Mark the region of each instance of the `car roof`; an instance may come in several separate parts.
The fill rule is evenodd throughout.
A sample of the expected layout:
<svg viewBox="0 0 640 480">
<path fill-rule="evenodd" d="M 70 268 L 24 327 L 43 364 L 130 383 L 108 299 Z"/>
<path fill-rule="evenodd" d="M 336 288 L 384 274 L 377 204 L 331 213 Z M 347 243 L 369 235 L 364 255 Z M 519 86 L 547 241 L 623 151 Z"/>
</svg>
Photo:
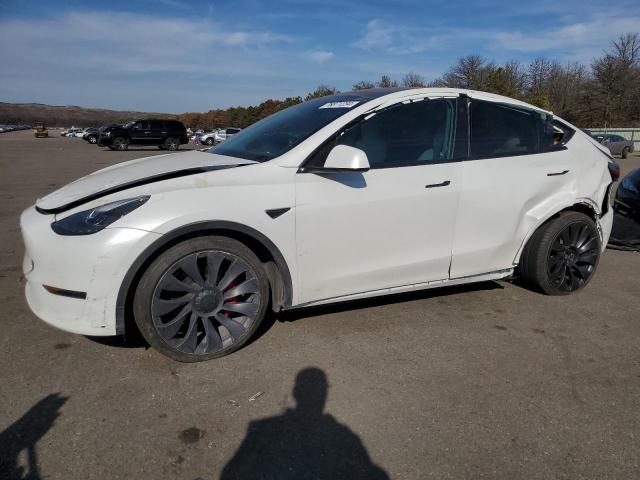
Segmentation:
<svg viewBox="0 0 640 480">
<path fill-rule="evenodd" d="M 351 99 L 354 100 L 358 99 L 364 103 L 387 96 L 391 100 L 409 95 L 453 95 L 457 96 L 462 95 L 466 95 L 472 98 L 524 107 L 546 113 L 553 113 L 522 101 L 508 97 L 491 93 L 475 90 L 455 88 L 439 87 L 398 87 L 396 88 L 376 88 L 350 91 L 322 97 L 328 101 L 343 101 Z"/>
</svg>

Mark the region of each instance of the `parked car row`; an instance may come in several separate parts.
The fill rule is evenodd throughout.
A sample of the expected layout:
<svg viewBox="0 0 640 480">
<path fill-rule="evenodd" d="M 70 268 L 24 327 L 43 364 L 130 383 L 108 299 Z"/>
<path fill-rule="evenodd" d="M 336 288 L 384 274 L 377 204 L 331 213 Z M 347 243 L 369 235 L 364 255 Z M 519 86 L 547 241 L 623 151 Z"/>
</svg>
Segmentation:
<svg viewBox="0 0 640 480">
<path fill-rule="evenodd" d="M 31 125 L 21 124 L 17 125 L 0 125 L 0 133 L 4 133 L 19 130 L 27 130 L 32 128 Z"/>
<path fill-rule="evenodd" d="M 189 139 L 187 131 L 182 123 L 176 120 L 149 119 L 131 121 L 125 124 L 108 124 L 99 128 L 93 127 L 84 128 L 72 127 L 62 131 L 60 135 L 70 138 L 81 138 L 89 143 L 107 147 L 113 150 L 126 150 L 130 145 L 141 146 L 156 146 L 161 149 L 174 150 L 178 149 L 180 145 L 188 143 Z"/>
</svg>

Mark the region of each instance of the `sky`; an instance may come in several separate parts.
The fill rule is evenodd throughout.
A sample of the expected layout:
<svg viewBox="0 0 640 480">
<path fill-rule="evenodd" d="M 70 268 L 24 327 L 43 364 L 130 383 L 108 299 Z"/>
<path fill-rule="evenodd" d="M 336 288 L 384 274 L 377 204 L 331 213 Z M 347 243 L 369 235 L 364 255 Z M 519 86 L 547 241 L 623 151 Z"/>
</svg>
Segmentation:
<svg viewBox="0 0 640 480">
<path fill-rule="evenodd" d="M 454 1 L 407 0 L 389 1 L 326 0 L 224 0 L 192 1 L 184 0 L 34 1 L 0 0 L 0 102 L 25 102 L 172 113 L 257 104 L 266 99 L 305 95 L 322 82 L 344 91 L 360 80 L 377 80 L 383 73 L 397 79 L 412 71 L 428 80 L 438 77 L 461 56 L 474 53 L 501 62 L 513 59 L 527 62 L 538 56 L 587 63 L 600 56 L 614 38 L 623 33 L 640 30 L 640 13 L 636 0 L 611 0 L 605 4 L 589 0 L 519 1 L 476 0 Z"/>
</svg>

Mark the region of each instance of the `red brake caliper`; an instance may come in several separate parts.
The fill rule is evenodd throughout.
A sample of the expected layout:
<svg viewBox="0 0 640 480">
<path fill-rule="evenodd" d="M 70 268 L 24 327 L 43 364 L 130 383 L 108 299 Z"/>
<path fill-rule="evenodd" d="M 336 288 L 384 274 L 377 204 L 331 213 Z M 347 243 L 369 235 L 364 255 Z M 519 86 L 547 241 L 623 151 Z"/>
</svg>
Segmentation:
<svg viewBox="0 0 640 480">
<path fill-rule="evenodd" d="M 225 291 L 235 288 L 237 285 L 236 280 L 232 281 L 228 287 Z M 225 303 L 237 303 L 237 297 L 232 297 L 225 301 Z M 230 317 L 230 312 L 226 311 L 222 312 L 225 316 Z"/>
</svg>

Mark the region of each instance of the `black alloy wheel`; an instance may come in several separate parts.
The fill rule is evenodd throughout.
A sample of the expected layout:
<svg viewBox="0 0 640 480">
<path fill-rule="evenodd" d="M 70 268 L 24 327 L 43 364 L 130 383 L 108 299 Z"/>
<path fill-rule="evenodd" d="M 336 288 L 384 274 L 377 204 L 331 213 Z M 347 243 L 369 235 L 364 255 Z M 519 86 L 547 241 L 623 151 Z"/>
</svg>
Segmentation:
<svg viewBox="0 0 640 480">
<path fill-rule="evenodd" d="M 553 285 L 558 289 L 566 292 L 570 292 L 580 289 L 588 282 L 598 263 L 599 251 L 599 244 L 597 234 L 588 222 L 575 222 L 568 225 L 558 233 L 549 251 L 547 266 L 549 278 Z"/>
<path fill-rule="evenodd" d="M 593 219 L 584 213 L 575 211 L 565 211 L 552 218 L 539 227 L 527 242 L 522 252 L 517 270 L 524 282 L 533 288 L 549 295 L 567 295 L 584 288 L 593 277 L 597 268 L 601 251 L 601 240 L 600 233 Z"/>
</svg>

